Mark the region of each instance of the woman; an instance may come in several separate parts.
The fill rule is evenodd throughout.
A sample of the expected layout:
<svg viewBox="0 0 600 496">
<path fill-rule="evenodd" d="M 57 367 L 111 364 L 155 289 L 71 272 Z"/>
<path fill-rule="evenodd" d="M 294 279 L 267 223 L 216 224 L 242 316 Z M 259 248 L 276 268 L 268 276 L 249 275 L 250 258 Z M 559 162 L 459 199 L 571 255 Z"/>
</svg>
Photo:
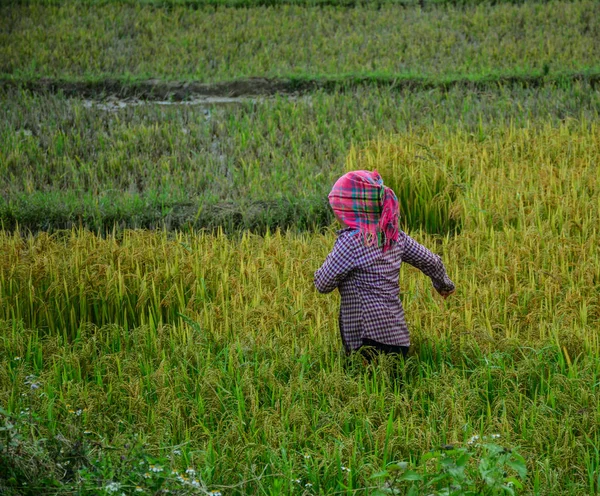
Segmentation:
<svg viewBox="0 0 600 496">
<path fill-rule="evenodd" d="M 407 354 L 410 345 L 408 329 L 399 295 L 399 270 L 403 260 L 419 269 L 432 280 L 434 288 L 445 298 L 455 291 L 455 285 L 449 278 L 440 258 L 399 229 L 399 208 L 397 198 L 392 190 L 385 186 L 379 172 L 359 170 L 347 173 L 335 183 L 329 195 L 329 201 L 336 217 L 342 226 L 333 249 L 323 264 L 314 274 L 314 284 L 319 292 L 328 293 L 338 287 L 341 297 L 339 324 L 342 341 L 347 352 L 360 349 L 368 360 L 381 353 Z"/>
</svg>

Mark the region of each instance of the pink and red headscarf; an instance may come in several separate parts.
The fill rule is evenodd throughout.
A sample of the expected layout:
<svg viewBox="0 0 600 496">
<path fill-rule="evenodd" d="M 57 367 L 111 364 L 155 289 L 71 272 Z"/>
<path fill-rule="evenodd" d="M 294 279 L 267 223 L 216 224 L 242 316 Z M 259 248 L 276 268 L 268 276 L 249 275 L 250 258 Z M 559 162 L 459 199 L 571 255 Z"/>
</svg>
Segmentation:
<svg viewBox="0 0 600 496">
<path fill-rule="evenodd" d="M 358 170 L 346 173 L 334 185 L 328 197 L 330 205 L 339 218 L 349 227 L 357 230 L 364 236 L 365 244 L 383 246 L 384 253 L 392 244 L 398 242 L 399 236 L 399 204 L 395 194 L 391 188 L 384 186 L 382 178 L 377 171 Z"/>
</svg>

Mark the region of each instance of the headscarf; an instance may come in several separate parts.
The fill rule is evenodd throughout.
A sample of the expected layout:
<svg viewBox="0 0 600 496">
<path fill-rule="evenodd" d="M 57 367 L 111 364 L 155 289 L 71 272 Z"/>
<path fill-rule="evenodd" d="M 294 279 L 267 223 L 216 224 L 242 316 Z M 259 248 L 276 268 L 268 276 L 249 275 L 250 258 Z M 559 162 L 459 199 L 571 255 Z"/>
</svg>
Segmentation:
<svg viewBox="0 0 600 496">
<path fill-rule="evenodd" d="M 398 242 L 399 236 L 399 207 L 397 197 L 391 188 L 384 186 L 382 178 L 377 171 L 358 170 L 347 173 L 336 181 L 328 197 L 331 207 L 338 216 L 348 227 L 358 230 L 364 238 L 366 245 L 383 245 L 384 252 L 391 247 L 392 243 Z"/>
</svg>

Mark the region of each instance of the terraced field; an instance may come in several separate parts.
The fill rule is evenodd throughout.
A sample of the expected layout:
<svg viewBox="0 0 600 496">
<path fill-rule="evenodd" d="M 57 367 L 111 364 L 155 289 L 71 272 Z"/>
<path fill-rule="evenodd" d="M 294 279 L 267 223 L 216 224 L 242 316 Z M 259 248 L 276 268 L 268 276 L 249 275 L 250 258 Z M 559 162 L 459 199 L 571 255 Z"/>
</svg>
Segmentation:
<svg viewBox="0 0 600 496">
<path fill-rule="evenodd" d="M 383 2 L 379 4 L 197 1 L 26 2 L 0 6 L 0 473 L 0 493 L 9 495 L 126 494 L 437 494 L 593 494 L 600 489 L 599 425 L 600 219 L 600 69 L 596 48 L 600 40 L 600 3 L 591 1 L 503 3 Z M 458 293 L 442 302 L 424 277 L 410 267 L 400 271 L 401 296 L 410 325 L 412 345 L 408 360 L 400 366 L 384 358 L 371 367 L 341 351 L 337 326 L 338 297 L 317 294 L 311 278 L 333 245 L 335 224 L 325 196 L 344 170 L 376 168 L 399 195 L 402 228 L 443 257 Z"/>
</svg>

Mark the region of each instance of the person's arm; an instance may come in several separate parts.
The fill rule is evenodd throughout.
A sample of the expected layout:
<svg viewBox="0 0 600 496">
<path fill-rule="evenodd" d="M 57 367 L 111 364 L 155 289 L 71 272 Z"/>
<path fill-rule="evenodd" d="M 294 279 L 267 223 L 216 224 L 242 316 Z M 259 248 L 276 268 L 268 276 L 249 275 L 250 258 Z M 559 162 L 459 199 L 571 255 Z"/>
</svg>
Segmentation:
<svg viewBox="0 0 600 496">
<path fill-rule="evenodd" d="M 338 238 L 332 250 L 320 268 L 314 274 L 314 283 L 317 290 L 321 293 L 328 293 L 334 290 L 354 268 L 354 253 L 351 239 L 347 236 L 343 236 Z"/>
<path fill-rule="evenodd" d="M 413 239 L 405 233 L 401 233 L 405 238 L 404 250 L 402 260 L 422 271 L 426 275 L 431 278 L 433 285 L 437 292 L 446 297 L 455 291 L 455 286 L 448 276 L 441 258 Z"/>
</svg>

